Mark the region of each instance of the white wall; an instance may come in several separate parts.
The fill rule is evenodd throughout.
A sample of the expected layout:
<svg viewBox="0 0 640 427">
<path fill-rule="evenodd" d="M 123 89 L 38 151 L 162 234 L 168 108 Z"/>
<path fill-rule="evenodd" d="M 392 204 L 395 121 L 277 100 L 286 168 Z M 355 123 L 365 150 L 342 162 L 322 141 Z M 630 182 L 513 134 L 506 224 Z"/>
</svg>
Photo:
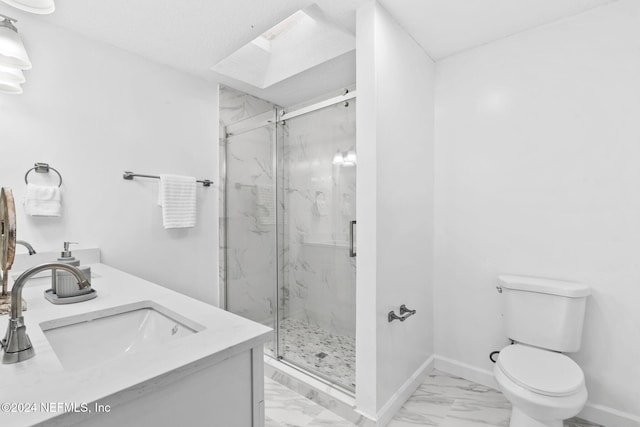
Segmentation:
<svg viewBox="0 0 640 427">
<path fill-rule="evenodd" d="M 198 202 L 197 225 L 194 229 L 165 230 L 162 225 L 160 208 L 156 205 L 158 181 L 145 179 L 126 181 L 121 178 L 124 170 L 150 174 L 173 173 L 217 180 L 217 87 L 111 46 L 91 41 L 71 32 L 47 24 L 46 20 L 23 16 L 17 25 L 33 64 L 33 69 L 24 73 L 27 79 L 22 96 L 0 95 L 0 126 L 2 130 L 0 160 L 0 185 L 12 188 L 17 201 L 17 237 L 30 241 L 41 252 L 59 250 L 64 240 L 79 241 L 82 247 L 100 247 L 105 263 L 210 303 L 217 304 L 217 189 L 199 187 L 197 191 Z M 36 162 L 48 162 L 63 175 L 63 216 L 59 218 L 26 217 L 21 201 L 25 190 L 24 174 Z M 43 177 L 32 172 L 29 177 L 35 182 L 42 182 Z"/>
<path fill-rule="evenodd" d="M 357 57 L 358 110 L 357 115 L 358 186 L 357 331 L 357 407 L 366 414 L 377 418 L 382 424 L 417 386 L 433 350 L 433 85 L 434 63 L 428 56 L 379 4 L 371 2 L 357 11 Z M 404 322 L 387 322 L 387 314 L 391 309 L 397 311 L 402 303 L 417 311 L 416 315 Z"/>
<path fill-rule="evenodd" d="M 566 279 L 588 283 L 594 292 L 588 303 L 582 350 L 573 356 L 585 372 L 590 401 L 582 416 L 611 425 L 637 425 L 640 420 L 640 333 L 640 286 L 640 119 L 640 3 L 626 0 L 459 54 L 437 63 L 436 89 L 436 271 L 436 354 L 490 373 L 489 352 L 507 344 L 501 322 L 501 300 L 495 289 L 497 274 L 510 273 Z"/>
</svg>

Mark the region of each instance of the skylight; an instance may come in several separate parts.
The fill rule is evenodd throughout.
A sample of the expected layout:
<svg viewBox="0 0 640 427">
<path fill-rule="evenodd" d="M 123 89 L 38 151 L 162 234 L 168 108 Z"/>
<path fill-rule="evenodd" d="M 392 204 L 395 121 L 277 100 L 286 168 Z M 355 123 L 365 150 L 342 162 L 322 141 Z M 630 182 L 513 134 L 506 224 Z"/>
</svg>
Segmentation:
<svg viewBox="0 0 640 427">
<path fill-rule="evenodd" d="M 355 39 L 354 35 L 326 20 L 317 5 L 312 6 L 296 12 L 212 67 L 212 71 L 257 87 L 263 89 L 355 49 Z"/>
<path fill-rule="evenodd" d="M 271 28 L 263 33 L 260 37 L 261 37 L 269 41 L 271 41 L 282 34 L 290 30 L 297 25 L 303 25 L 302 22 L 305 18 L 310 18 L 306 13 L 301 10 L 299 10 Z"/>
</svg>

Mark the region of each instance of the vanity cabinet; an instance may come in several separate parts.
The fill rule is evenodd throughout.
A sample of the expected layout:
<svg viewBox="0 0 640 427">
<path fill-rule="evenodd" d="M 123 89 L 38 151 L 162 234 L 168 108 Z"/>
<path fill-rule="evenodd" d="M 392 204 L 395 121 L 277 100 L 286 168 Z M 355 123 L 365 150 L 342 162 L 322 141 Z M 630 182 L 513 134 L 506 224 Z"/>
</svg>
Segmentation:
<svg viewBox="0 0 640 427">
<path fill-rule="evenodd" d="M 34 358 L 16 364 L 0 365 L 0 403 L 12 402 L 23 405 L 20 411 L 0 411 L 0 427 L 50 426 L 71 426 L 94 427 L 103 426 L 264 427 L 264 410 L 263 345 L 271 337 L 272 329 L 100 263 L 91 263 L 93 288 L 99 293 L 97 298 L 77 304 L 54 305 L 44 299 L 44 293 L 50 286 L 51 277 L 38 277 L 29 281 L 22 292 L 29 308 L 24 313 L 24 321 L 35 352 Z M 148 331 L 134 326 L 115 330 L 107 328 L 59 346 L 50 333 L 52 329 L 79 326 L 86 332 L 103 318 L 113 320 L 119 313 L 131 311 L 150 306 L 156 309 L 155 317 L 168 314 L 193 329 L 191 334 L 170 339 L 161 336 L 147 346 L 135 347 Z M 178 327 L 170 324 L 166 330 L 167 336 L 177 333 Z M 6 328 L 7 316 L 0 316 L 0 328 Z"/>
<path fill-rule="evenodd" d="M 220 427 L 264 427 L 263 368 L 263 347 L 259 346 L 207 367 L 206 362 L 186 374 L 176 373 L 174 378 L 161 381 L 161 384 L 141 384 L 123 392 L 126 396 L 124 400 L 117 396 L 101 399 L 94 408 L 103 409 L 110 405 L 109 412 L 94 413 L 89 417 L 63 417 L 61 424 L 55 419 L 43 426 L 74 425 L 85 427 L 105 427 L 134 425 L 138 427 L 156 427 L 160 426 L 195 427 L 199 426 Z M 114 406 L 110 404 L 115 401 L 121 402 Z M 150 385 L 153 390 L 146 390 Z"/>
</svg>

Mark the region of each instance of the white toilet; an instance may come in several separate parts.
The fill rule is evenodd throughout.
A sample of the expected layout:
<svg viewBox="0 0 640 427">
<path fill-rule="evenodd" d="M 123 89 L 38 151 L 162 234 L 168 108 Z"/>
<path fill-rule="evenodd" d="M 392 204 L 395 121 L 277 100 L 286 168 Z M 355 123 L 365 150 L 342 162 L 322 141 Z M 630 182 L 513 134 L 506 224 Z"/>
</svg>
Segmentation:
<svg viewBox="0 0 640 427">
<path fill-rule="evenodd" d="M 560 352 L 574 352 L 580 349 L 586 300 L 591 290 L 584 284 L 531 277 L 504 275 L 499 277 L 500 285 L 498 289 L 503 293 L 507 336 L 516 343 L 501 350 L 494 368 L 494 374 L 500 389 L 513 406 L 510 427 L 563 427 L 563 420 L 578 414 L 588 399 L 583 372 L 575 362 Z"/>
</svg>

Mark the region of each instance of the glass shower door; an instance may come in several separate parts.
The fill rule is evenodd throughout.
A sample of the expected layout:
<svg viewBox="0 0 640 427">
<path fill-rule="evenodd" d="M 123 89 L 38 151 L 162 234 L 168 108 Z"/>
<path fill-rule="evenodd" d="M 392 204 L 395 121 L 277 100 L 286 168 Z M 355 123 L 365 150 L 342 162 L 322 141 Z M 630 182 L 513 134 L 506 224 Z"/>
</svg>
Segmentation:
<svg viewBox="0 0 640 427">
<path fill-rule="evenodd" d="M 356 275 L 355 250 L 356 186 L 355 115 L 356 103 L 353 99 L 286 120 L 279 128 L 283 134 L 278 138 L 282 145 L 279 164 L 282 171 L 279 182 L 281 196 L 282 226 L 279 251 L 282 258 L 280 279 L 279 338 L 279 358 L 300 367 L 349 390 L 355 390 L 355 279 Z"/>
<path fill-rule="evenodd" d="M 227 310 L 275 329 L 276 309 L 277 258 L 276 253 L 276 192 L 274 167 L 276 132 L 275 125 L 263 125 L 264 117 L 256 117 L 228 127 L 225 148 L 225 167 L 226 171 L 225 188 L 225 273 L 226 287 L 225 302 Z M 265 344 L 266 351 L 275 354 L 274 342 Z M 275 113 L 273 111 L 271 123 L 275 122 Z"/>
</svg>

